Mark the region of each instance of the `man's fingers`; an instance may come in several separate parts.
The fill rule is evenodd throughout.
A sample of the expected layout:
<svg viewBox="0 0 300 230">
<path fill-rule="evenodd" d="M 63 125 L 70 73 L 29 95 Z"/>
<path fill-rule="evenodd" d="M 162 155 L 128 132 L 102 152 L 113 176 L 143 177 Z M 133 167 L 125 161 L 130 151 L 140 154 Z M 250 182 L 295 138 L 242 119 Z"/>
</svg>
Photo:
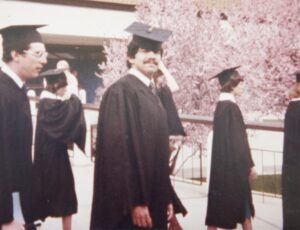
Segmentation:
<svg viewBox="0 0 300 230">
<path fill-rule="evenodd" d="M 141 227 L 147 227 L 147 225 L 146 216 L 144 215 L 143 214 L 140 218 L 140 225 L 137 226 Z"/>
<path fill-rule="evenodd" d="M 174 211 L 173 206 L 174 205 L 170 204 L 169 203 L 167 211 L 167 215 L 168 221 L 170 221 L 174 214 Z"/>
<path fill-rule="evenodd" d="M 152 227 L 152 220 L 149 214 L 150 213 L 146 213 L 146 212 L 144 213 L 140 216 L 139 217 L 137 222 L 138 222 L 137 226 L 142 227 Z"/>
<path fill-rule="evenodd" d="M 135 215 L 132 215 L 132 220 L 133 224 L 138 226 L 138 222 Z"/>
<path fill-rule="evenodd" d="M 152 227 L 152 220 L 149 212 L 148 207 L 144 206 L 138 206 L 134 208 L 132 214 L 132 220 L 133 224 L 139 227 Z"/>
<path fill-rule="evenodd" d="M 140 216 L 136 214 L 134 215 L 133 216 L 133 224 L 140 227 L 141 225 Z"/>
<path fill-rule="evenodd" d="M 146 227 L 148 227 L 152 228 L 152 220 L 149 214 L 149 212 L 146 217 L 146 221 L 147 225 Z"/>
</svg>

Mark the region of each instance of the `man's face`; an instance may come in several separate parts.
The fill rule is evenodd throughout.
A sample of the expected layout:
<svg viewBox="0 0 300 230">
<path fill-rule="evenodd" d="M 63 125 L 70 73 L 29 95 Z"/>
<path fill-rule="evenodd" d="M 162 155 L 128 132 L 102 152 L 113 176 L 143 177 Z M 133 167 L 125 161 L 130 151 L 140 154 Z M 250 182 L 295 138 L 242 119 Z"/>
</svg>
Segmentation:
<svg viewBox="0 0 300 230">
<path fill-rule="evenodd" d="M 131 65 L 142 73 L 149 78 L 151 78 L 156 71 L 158 71 L 158 63 L 160 62 L 161 58 L 160 50 L 159 50 L 156 52 L 140 48 L 139 48 L 137 54 L 136 52 L 135 58 L 130 58 L 129 56 L 128 60 L 131 64 Z"/>
<path fill-rule="evenodd" d="M 41 71 L 43 67 L 47 62 L 47 54 L 45 46 L 43 43 L 35 42 L 37 43 L 32 43 L 29 45 L 29 49 L 22 51 L 25 53 L 19 54 L 18 59 L 19 69 L 18 74 L 22 80 L 26 80 L 37 77 Z"/>
</svg>

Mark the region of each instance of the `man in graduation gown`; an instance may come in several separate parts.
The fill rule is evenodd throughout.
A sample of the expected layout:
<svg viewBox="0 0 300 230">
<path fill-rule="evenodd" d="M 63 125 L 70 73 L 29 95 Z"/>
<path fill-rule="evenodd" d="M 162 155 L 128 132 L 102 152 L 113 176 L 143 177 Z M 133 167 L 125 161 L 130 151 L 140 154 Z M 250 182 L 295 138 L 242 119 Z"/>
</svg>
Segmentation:
<svg viewBox="0 0 300 230">
<path fill-rule="evenodd" d="M 235 101 L 235 95 L 241 94 L 239 84 L 243 79 L 234 67 L 223 71 L 214 77 L 219 79 L 222 88 L 219 100 L 215 111 L 213 125 L 213 140 L 212 151 L 211 168 L 207 209 L 206 224 L 210 230 L 215 229 L 218 227 L 228 229 L 236 228 L 237 223 L 243 223 L 243 229 L 250 229 L 251 225 L 251 218 L 254 214 L 254 209 L 253 205 L 249 180 L 255 178 L 254 164 L 251 155 L 244 122 L 241 112 Z"/>
<path fill-rule="evenodd" d="M 17 25 L 1 28 L 0 30 L 3 40 L 3 63 L 0 73 L 0 228 L 4 230 L 7 229 L 23 229 L 23 224 L 33 222 L 33 217 L 32 202 L 34 198 L 31 193 L 32 185 L 32 154 L 31 150 L 32 144 L 32 124 L 29 103 L 24 84 L 26 80 L 37 76 L 47 61 L 47 54 L 40 35 L 36 30 L 39 26 L 30 25 L 23 26 Z"/>
<path fill-rule="evenodd" d="M 38 108 L 37 123 L 35 139 L 35 157 L 34 164 L 36 205 L 35 208 L 36 218 L 43 219 L 50 216 L 55 217 L 62 217 L 63 229 L 71 229 L 71 215 L 77 213 L 77 200 L 73 175 L 68 153 L 68 145 L 75 143 L 83 152 L 85 147 L 86 125 L 82 105 L 79 99 L 76 95 L 71 94 L 67 90 L 67 79 L 63 69 L 56 69 L 43 72 L 40 76 L 46 78 L 47 85 L 46 89 L 42 93 Z"/>
<path fill-rule="evenodd" d="M 282 198 L 283 204 L 283 230 L 293 230 L 300 229 L 300 92 L 300 71 L 295 73 L 297 82 L 290 90 L 289 95 L 290 101 L 285 115 L 284 128 L 284 142 L 283 155 L 282 178 Z"/>
<path fill-rule="evenodd" d="M 94 188 L 90 229 L 133 229 L 137 228 L 158 229 L 167 229 L 167 220 L 173 215 L 174 192 L 169 177 L 169 145 L 167 115 L 159 99 L 153 90 L 151 78 L 158 68 L 158 63 L 161 57 L 161 43 L 166 40 L 171 32 L 155 28 L 151 28 L 145 24 L 134 23 L 125 30 L 134 34 L 133 39 L 128 47 L 128 66 L 131 67 L 127 75 L 123 77 L 109 88 L 103 98 L 100 108 L 96 149 Z"/>
</svg>

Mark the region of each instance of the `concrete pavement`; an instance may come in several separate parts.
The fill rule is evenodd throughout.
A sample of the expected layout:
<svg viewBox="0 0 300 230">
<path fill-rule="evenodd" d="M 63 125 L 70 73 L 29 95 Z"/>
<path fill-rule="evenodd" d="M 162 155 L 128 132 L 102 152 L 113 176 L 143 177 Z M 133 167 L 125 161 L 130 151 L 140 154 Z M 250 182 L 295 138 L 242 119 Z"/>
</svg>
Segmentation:
<svg viewBox="0 0 300 230">
<path fill-rule="evenodd" d="M 206 190 L 204 186 L 187 184 L 182 182 L 174 181 L 173 182 L 175 189 L 189 212 L 187 216 L 183 218 L 182 216 L 178 215 L 178 219 L 183 228 L 187 230 L 198 230 L 207 229 L 204 223 L 205 219 L 207 200 Z M 92 196 L 93 174 L 93 164 L 87 159 L 82 163 L 73 165 L 73 171 L 75 179 L 77 196 L 79 205 L 78 208 L 78 213 L 73 218 L 73 230 L 88 230 L 89 228 Z M 282 200 L 279 198 L 262 197 L 261 195 L 253 195 L 256 212 L 256 216 L 253 221 L 253 230 L 277 230 L 282 228 L 282 208 L 281 204 Z M 55 218 L 47 218 L 40 230 L 62 230 L 61 219 Z M 240 225 L 237 229 L 242 229 Z"/>
</svg>

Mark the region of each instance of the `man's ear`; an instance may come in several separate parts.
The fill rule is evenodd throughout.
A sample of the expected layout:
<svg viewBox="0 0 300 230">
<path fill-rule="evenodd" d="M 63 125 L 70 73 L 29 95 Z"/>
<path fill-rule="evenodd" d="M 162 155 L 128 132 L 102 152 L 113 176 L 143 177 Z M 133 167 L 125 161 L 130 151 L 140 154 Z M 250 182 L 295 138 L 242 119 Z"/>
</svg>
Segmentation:
<svg viewBox="0 0 300 230">
<path fill-rule="evenodd" d="M 16 62 L 19 62 L 20 58 L 22 54 L 21 54 L 18 52 L 14 50 L 13 49 L 10 53 L 12 60 Z"/>
<path fill-rule="evenodd" d="M 128 62 L 132 65 L 134 62 L 134 58 L 128 56 L 127 58 Z"/>
</svg>

